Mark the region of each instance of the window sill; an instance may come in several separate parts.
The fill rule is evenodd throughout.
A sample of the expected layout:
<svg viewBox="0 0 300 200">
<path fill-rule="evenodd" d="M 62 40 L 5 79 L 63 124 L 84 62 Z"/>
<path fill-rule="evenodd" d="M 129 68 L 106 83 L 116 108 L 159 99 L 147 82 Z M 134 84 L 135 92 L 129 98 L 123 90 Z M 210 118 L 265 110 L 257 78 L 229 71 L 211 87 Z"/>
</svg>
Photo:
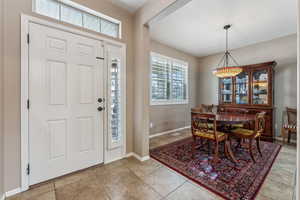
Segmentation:
<svg viewBox="0 0 300 200">
<path fill-rule="evenodd" d="M 154 106 L 165 105 L 186 105 L 190 103 L 187 101 L 151 101 L 150 104 L 150 106 Z"/>
</svg>

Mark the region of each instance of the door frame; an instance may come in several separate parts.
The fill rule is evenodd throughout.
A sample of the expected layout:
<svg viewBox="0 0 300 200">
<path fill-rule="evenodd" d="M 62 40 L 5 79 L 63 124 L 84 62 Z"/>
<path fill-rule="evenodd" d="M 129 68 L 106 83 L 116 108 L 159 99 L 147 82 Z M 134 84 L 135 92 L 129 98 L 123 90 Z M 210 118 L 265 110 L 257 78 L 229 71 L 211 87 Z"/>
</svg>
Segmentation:
<svg viewBox="0 0 300 200">
<path fill-rule="evenodd" d="M 122 109 L 122 116 L 123 144 L 123 148 L 122 157 L 126 157 L 126 44 L 94 34 L 83 31 L 73 28 L 68 27 L 64 25 L 58 23 L 52 22 L 25 14 L 21 14 L 21 82 L 21 96 L 20 107 L 21 111 L 20 115 L 21 119 L 21 173 L 21 191 L 25 191 L 29 189 L 29 175 L 27 175 L 27 167 L 29 163 L 29 111 L 27 107 L 27 101 L 29 98 L 29 46 L 27 42 L 27 36 L 29 33 L 29 24 L 33 23 L 45 26 L 78 35 L 96 40 L 98 40 L 102 42 L 104 46 L 104 80 L 105 86 L 104 93 L 105 99 L 107 99 L 107 72 L 108 64 L 106 56 L 106 44 L 110 44 L 115 45 L 120 47 L 122 52 L 122 63 L 123 73 L 121 74 L 122 80 L 122 94 L 123 98 L 121 103 Z M 108 158 L 105 156 L 109 150 L 108 147 L 107 122 L 107 112 L 104 116 L 104 130 L 103 135 L 104 147 L 103 149 L 104 163 L 108 163 Z M 108 102 L 106 101 L 106 107 Z"/>
</svg>

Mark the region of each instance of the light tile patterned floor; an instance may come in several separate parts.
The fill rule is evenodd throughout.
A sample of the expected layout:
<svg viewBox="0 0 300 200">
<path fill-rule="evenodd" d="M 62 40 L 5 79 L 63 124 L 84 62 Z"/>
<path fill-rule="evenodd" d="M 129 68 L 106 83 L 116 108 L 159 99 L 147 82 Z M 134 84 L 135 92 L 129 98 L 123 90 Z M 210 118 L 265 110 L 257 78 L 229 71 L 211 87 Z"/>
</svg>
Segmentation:
<svg viewBox="0 0 300 200">
<path fill-rule="evenodd" d="M 203 188 L 159 163 L 151 159 L 142 163 L 133 158 L 127 158 L 107 165 L 94 167 L 80 172 L 62 177 L 39 185 L 32 188 L 28 191 L 9 198 L 9 200 L 158 200 L 162 199 L 169 200 L 219 200 L 221 198 Z M 275 162 L 256 199 L 261 200 L 292 200 L 294 175 L 296 166 L 296 147 L 284 145 Z M 175 134 L 164 135 L 150 140 L 150 147 L 152 148 L 172 142 L 190 136 L 189 130 L 181 131 L 179 135 Z"/>
</svg>

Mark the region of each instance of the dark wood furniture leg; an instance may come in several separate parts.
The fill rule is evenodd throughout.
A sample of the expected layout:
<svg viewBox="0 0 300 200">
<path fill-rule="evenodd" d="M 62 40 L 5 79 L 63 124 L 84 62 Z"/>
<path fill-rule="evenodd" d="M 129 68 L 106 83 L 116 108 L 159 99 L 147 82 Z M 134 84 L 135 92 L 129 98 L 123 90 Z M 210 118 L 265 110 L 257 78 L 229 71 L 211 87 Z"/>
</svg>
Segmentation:
<svg viewBox="0 0 300 200">
<path fill-rule="evenodd" d="M 195 154 L 194 156 L 195 153 L 196 143 L 196 138 L 197 137 L 193 136 L 193 140 L 192 149 L 192 158 L 194 159 Z"/>
<path fill-rule="evenodd" d="M 253 139 L 249 139 L 249 149 L 251 157 L 254 163 L 256 162 L 253 154 L 252 143 L 253 143 Z"/>
<path fill-rule="evenodd" d="M 262 157 L 262 153 L 260 147 L 260 138 L 258 138 L 260 137 L 256 138 L 256 142 L 258 151 L 261 157 Z"/>
<path fill-rule="evenodd" d="M 235 163 L 237 163 L 237 161 L 232 151 L 230 146 L 230 142 L 227 140 L 226 140 L 224 145 L 226 146 L 226 150 L 229 155 L 229 158 Z"/>
<path fill-rule="evenodd" d="M 213 162 L 216 163 L 219 161 L 219 146 L 218 142 L 215 142 L 214 157 Z"/>
<path fill-rule="evenodd" d="M 211 153 L 211 145 L 210 140 L 207 140 L 208 150 L 208 155 L 212 154 Z"/>
<path fill-rule="evenodd" d="M 242 139 L 241 138 L 237 138 L 237 144 L 235 148 L 237 149 L 242 147 Z"/>
</svg>

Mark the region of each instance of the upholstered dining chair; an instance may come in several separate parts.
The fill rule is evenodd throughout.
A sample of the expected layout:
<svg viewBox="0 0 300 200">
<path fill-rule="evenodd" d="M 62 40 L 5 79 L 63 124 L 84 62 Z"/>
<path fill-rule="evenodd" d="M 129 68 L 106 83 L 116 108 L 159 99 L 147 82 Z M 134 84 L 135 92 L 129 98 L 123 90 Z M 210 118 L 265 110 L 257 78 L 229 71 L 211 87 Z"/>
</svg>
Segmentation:
<svg viewBox="0 0 300 200">
<path fill-rule="evenodd" d="M 197 138 L 200 138 L 202 145 L 202 139 L 208 140 L 209 145 L 209 141 L 213 141 L 215 144 L 214 155 L 213 162 L 218 162 L 219 160 L 219 143 L 224 142 L 224 144 L 227 140 L 227 136 L 225 133 L 217 131 L 216 120 L 215 114 L 209 113 L 205 113 L 193 112 L 193 109 L 191 113 L 192 124 L 191 128 L 193 137 L 192 153 L 192 157 L 194 158 L 196 146 Z M 224 145 L 224 151 L 227 156 L 228 156 L 228 152 L 229 153 L 225 143 Z"/>
<path fill-rule="evenodd" d="M 191 112 L 198 113 L 211 113 L 205 109 L 203 109 L 203 105 L 206 106 L 203 104 L 202 103 L 200 107 L 196 107 L 191 109 Z M 210 120 L 207 124 L 199 122 L 198 126 L 206 127 L 206 125 L 207 125 L 209 129 L 213 129 L 213 125 L 211 121 Z"/>
<path fill-rule="evenodd" d="M 250 153 L 251 159 L 252 157 L 253 162 L 256 162 L 253 154 L 252 146 L 253 140 L 256 140 L 257 148 L 257 149 L 261 157 L 262 155 L 260 147 L 260 138 L 261 134 L 265 131 L 265 120 L 266 112 L 261 112 L 256 114 L 255 122 L 255 126 L 254 130 L 247 129 L 243 128 L 238 128 L 231 131 L 234 136 L 241 139 L 247 139 L 249 140 L 249 144 L 248 148 Z"/>
<path fill-rule="evenodd" d="M 284 140 L 284 142 L 286 137 L 286 133 L 287 131 L 288 138 L 287 142 L 290 143 L 291 134 L 297 134 L 297 110 L 292 108 L 287 107 L 286 109 L 287 117 L 287 123 L 284 124 L 282 129 Z"/>
</svg>

